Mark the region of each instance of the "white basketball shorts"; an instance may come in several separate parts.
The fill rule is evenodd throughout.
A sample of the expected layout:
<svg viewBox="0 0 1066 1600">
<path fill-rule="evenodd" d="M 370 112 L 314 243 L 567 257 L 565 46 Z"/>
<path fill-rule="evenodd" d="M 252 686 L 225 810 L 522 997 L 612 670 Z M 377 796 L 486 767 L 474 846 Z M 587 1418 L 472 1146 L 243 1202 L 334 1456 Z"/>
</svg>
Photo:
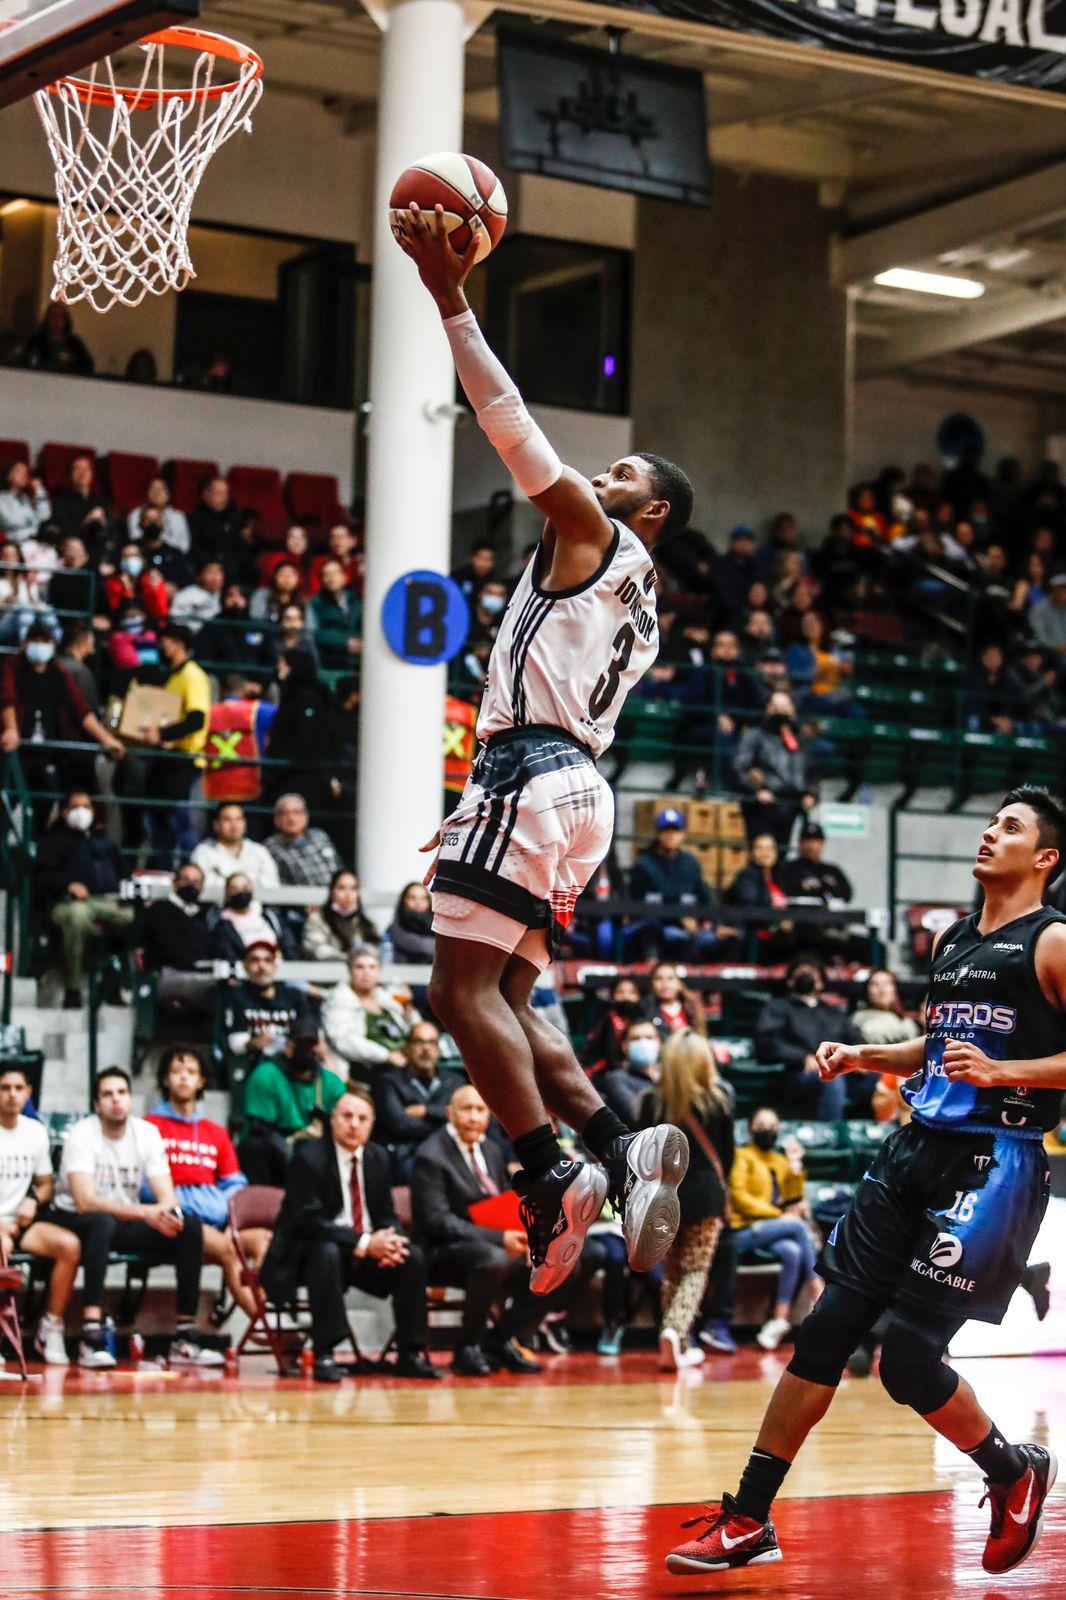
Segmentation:
<svg viewBox="0 0 1066 1600">
<path fill-rule="evenodd" d="M 456 811 L 446 820 L 433 885 L 434 932 L 485 943 L 519 954 L 538 967 L 546 966 L 560 933 L 572 919 L 576 901 L 610 848 L 614 823 L 614 797 L 587 749 L 561 730 L 526 726 L 495 735 L 480 753 Z"/>
</svg>

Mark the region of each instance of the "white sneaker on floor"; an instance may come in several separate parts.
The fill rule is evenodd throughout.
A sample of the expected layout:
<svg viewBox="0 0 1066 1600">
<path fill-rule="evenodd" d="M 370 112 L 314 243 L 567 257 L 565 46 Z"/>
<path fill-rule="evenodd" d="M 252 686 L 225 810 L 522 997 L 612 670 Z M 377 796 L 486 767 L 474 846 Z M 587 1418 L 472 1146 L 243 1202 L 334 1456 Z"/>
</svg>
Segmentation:
<svg viewBox="0 0 1066 1600">
<path fill-rule="evenodd" d="M 785 1336 L 789 1333 L 791 1325 L 787 1318 L 771 1318 L 762 1328 L 756 1336 L 757 1342 L 762 1349 L 769 1351 L 777 1349 Z"/>
<path fill-rule="evenodd" d="M 62 1318 L 46 1312 L 40 1319 L 35 1338 L 35 1347 L 46 1365 L 60 1367 L 70 1364 L 65 1342 L 65 1332 Z"/>
<path fill-rule="evenodd" d="M 222 1368 L 224 1364 L 224 1356 L 220 1351 L 202 1345 L 194 1340 L 182 1338 L 172 1340 L 168 1356 L 168 1365 L 172 1366 L 193 1368 L 202 1370 Z"/>
<path fill-rule="evenodd" d="M 705 1358 L 702 1350 L 691 1348 L 682 1348 L 678 1333 L 673 1329 L 664 1329 L 659 1336 L 659 1365 L 662 1370 L 676 1371 L 702 1364 Z"/>
<path fill-rule="evenodd" d="M 116 1367 L 116 1359 L 102 1342 L 83 1338 L 79 1344 L 78 1363 L 79 1368 L 91 1370 L 106 1370 Z"/>
</svg>

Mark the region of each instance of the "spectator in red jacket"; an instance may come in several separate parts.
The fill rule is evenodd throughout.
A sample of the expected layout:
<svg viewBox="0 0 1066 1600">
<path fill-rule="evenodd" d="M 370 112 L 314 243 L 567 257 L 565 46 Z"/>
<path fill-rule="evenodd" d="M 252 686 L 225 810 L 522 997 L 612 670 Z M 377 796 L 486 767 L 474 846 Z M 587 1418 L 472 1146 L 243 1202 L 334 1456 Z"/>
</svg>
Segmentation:
<svg viewBox="0 0 1066 1600">
<path fill-rule="evenodd" d="M 207 1076 L 200 1053 L 187 1045 L 174 1045 L 163 1051 L 158 1068 L 158 1083 L 164 1098 L 153 1106 L 146 1119 L 157 1127 L 163 1139 L 174 1186 L 183 1211 L 201 1218 L 205 1260 L 221 1266 L 227 1287 L 237 1303 L 251 1318 L 257 1314 L 254 1297 L 242 1280 L 239 1257 L 228 1228 L 229 1196 L 247 1184 L 229 1135 L 222 1126 L 199 1115 L 198 1103 L 207 1088 Z M 271 1240 L 268 1229 L 243 1229 L 240 1240 L 247 1256 L 258 1264 Z"/>
<path fill-rule="evenodd" d="M 305 593 L 312 564 L 308 534 L 302 525 L 294 524 L 286 531 L 281 549 L 262 554 L 258 559 L 263 584 L 268 585 L 276 567 L 283 562 L 289 562 L 297 567 L 301 577 L 301 585 Z"/>
<path fill-rule="evenodd" d="M 108 612 L 113 619 L 125 601 L 136 600 L 143 606 L 149 623 L 159 626 L 167 620 L 170 600 L 164 578 L 158 570 L 146 562 L 144 554 L 138 544 L 131 541 L 121 547 L 118 569 L 105 581 L 105 598 Z"/>
<path fill-rule="evenodd" d="M 345 567 L 345 584 L 361 597 L 363 590 L 364 563 L 359 547 L 359 541 L 347 523 L 338 523 L 331 527 L 328 534 L 326 552 L 315 557 L 312 564 L 310 585 L 307 592 L 310 596 L 318 592 L 321 567 L 330 558 L 339 559 Z"/>
</svg>

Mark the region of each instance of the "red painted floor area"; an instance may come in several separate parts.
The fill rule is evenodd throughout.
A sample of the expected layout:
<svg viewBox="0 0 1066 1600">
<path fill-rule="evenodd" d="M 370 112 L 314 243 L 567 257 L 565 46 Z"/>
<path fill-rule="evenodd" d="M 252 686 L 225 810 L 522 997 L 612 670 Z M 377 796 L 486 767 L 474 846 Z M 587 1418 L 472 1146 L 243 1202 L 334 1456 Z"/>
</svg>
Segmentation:
<svg viewBox="0 0 1066 1600">
<path fill-rule="evenodd" d="M 225 1600 L 250 1594 L 266 1600 L 305 1596 L 373 1596 L 377 1600 L 645 1600 L 722 1591 L 734 1596 L 774 1595 L 784 1600 L 952 1600 L 955 1596 L 986 1600 L 1024 1594 L 1027 1600 L 1059 1600 L 1066 1591 L 1066 1497 L 1051 1500 L 1043 1541 L 1029 1561 L 1007 1578 L 989 1579 L 979 1567 L 988 1514 L 977 1509 L 979 1484 L 966 1496 L 941 1493 L 782 1502 L 776 1519 L 786 1560 L 779 1565 L 707 1579 L 673 1578 L 662 1567 L 663 1554 L 680 1538 L 679 1523 L 692 1509 L 669 1506 L 614 1510 L 417 1518 L 365 1522 L 8 1534 L 0 1563 L 0 1595 L 28 1600 L 60 1594 L 67 1600 L 97 1600 L 103 1595 L 190 1600 Z"/>
</svg>

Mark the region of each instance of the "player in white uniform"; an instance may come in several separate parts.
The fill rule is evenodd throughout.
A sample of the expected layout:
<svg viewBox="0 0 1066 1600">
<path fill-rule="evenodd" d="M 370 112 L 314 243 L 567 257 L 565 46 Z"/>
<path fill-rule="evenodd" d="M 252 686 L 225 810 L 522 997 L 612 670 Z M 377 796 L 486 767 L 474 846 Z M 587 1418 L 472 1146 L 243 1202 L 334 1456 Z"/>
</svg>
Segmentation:
<svg viewBox="0 0 1066 1600">
<path fill-rule="evenodd" d="M 517 1179 L 538 1293 L 556 1289 L 578 1261 L 587 1228 L 599 1216 L 608 1191 L 619 1205 L 631 1266 L 643 1272 L 663 1258 L 680 1220 L 676 1191 L 688 1164 L 688 1143 L 679 1129 L 665 1125 L 633 1135 L 593 1089 L 563 1034 L 545 1022 L 529 1002 L 537 975 L 548 963 L 556 931 L 568 923 L 579 895 L 610 847 L 614 817 L 613 795 L 594 764 L 609 745 L 626 695 L 655 659 L 659 645 L 650 551 L 660 534 L 685 527 L 692 511 L 692 490 L 684 472 L 661 457 L 633 453 L 591 481 L 564 465 L 527 411 L 512 380 L 487 345 L 462 290 L 476 250 L 457 255 L 435 215 L 413 208 L 397 214 L 394 233 L 439 308 L 461 381 L 481 425 L 518 484 L 547 519 L 540 545 L 518 584 L 493 649 L 477 731 L 483 745 L 459 806 L 429 848 L 439 848 L 432 885 L 436 950 L 430 996 L 433 1008 L 455 1038 L 471 1078 L 507 1130 L 524 1169 Z M 595 1163 L 564 1159 L 548 1113 L 577 1130 Z"/>
</svg>

